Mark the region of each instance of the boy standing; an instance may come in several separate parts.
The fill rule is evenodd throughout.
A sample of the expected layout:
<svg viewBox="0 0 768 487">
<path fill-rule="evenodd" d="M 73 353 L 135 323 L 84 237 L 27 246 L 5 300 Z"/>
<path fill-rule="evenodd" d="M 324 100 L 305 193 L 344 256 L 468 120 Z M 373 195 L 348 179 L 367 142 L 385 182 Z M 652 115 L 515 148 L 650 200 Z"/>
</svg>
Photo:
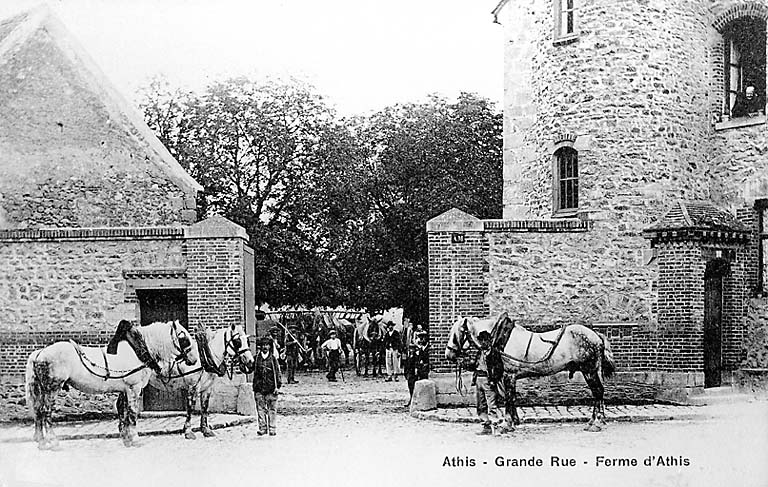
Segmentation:
<svg viewBox="0 0 768 487">
<path fill-rule="evenodd" d="M 261 339 L 259 347 L 259 352 L 256 357 L 253 379 L 253 388 L 256 404 L 259 428 L 258 432 L 259 436 L 269 433 L 270 437 L 276 435 L 276 405 L 277 397 L 281 384 L 281 374 L 277 359 L 273 352 L 273 344 L 269 336 Z"/>
</svg>

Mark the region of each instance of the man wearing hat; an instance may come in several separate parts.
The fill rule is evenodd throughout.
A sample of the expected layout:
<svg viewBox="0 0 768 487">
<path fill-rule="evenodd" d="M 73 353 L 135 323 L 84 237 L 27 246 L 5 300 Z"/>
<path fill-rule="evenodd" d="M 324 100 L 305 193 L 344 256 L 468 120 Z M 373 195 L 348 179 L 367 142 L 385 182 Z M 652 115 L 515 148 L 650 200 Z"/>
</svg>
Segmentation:
<svg viewBox="0 0 768 487">
<path fill-rule="evenodd" d="M 418 380 L 427 379 L 429 375 L 429 363 L 428 334 L 423 331 L 419 331 L 415 333 L 414 344 L 410 349 L 406 359 L 404 372 L 407 380 L 410 396 L 409 401 L 406 405 L 407 408 L 410 404 L 414 392 L 415 384 Z"/>
<path fill-rule="evenodd" d="M 478 353 L 476 369 L 471 384 L 476 386 L 476 403 L 477 413 L 483 424 L 483 429 L 477 434 L 484 435 L 493 434 L 492 423 L 501 425 L 504 415 L 500 408 L 501 400 L 498 393 L 498 385 L 502 377 L 503 370 L 499 366 L 501 361 L 496 350 L 492 350 L 491 344 L 492 338 L 489 332 L 484 330 L 478 334 L 480 349 Z M 495 416 L 495 420 L 490 419 L 489 415 Z M 502 425 L 500 432 L 505 431 Z"/>
<path fill-rule="evenodd" d="M 337 336 L 336 330 L 331 329 L 329 333 L 329 339 L 324 342 L 321 346 L 321 349 L 325 351 L 328 357 L 329 365 L 329 370 L 327 376 L 328 381 L 335 382 L 336 380 L 336 373 L 339 368 L 342 345 L 340 340 Z"/>
<path fill-rule="evenodd" d="M 256 355 L 253 376 L 253 388 L 256 404 L 259 428 L 258 432 L 259 436 L 269 433 L 270 437 L 276 435 L 276 405 L 278 393 L 281 386 L 281 374 L 277 359 L 274 354 L 272 339 L 268 336 L 262 338 L 259 342 L 259 351 Z"/>
</svg>

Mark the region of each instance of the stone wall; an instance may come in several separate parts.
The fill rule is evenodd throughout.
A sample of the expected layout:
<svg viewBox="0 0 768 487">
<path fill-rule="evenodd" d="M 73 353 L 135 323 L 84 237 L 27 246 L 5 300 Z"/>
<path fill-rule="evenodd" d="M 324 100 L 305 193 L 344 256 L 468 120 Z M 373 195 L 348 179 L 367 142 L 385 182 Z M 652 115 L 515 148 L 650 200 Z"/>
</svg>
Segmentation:
<svg viewBox="0 0 768 487">
<path fill-rule="evenodd" d="M 87 237 L 73 238 L 74 232 L 60 232 L 72 238 L 54 238 L 50 232 L 21 231 L 0 233 L 0 268 L 8 271 L 0 274 L 0 378 L 22 375 L 28 354 L 55 341 L 73 339 L 85 345 L 104 344 L 112 334 L 120 319 L 134 320 L 138 314 L 135 294 L 127 291 L 123 270 L 135 268 L 153 268 L 184 267 L 183 229 L 155 229 L 156 236 L 141 236 L 139 230 L 135 230 L 132 239 L 100 236 L 98 231 L 79 230 Z"/>
<path fill-rule="evenodd" d="M 175 177 L 167 162 L 153 143 L 159 144 L 141 120 L 133 120 L 114 99 L 118 96 L 107 86 L 107 81 L 94 75 L 86 60 L 77 58 L 74 46 L 65 46 L 64 35 L 51 25 L 34 30 L 28 40 L 9 56 L 7 52 L 0 66 L 0 85 L 4 87 L 0 95 L 0 152 L 4 156 L 0 168 L 0 228 L 81 227 L 180 225 L 195 222 L 195 189 L 181 177 Z"/>
<path fill-rule="evenodd" d="M 743 367 L 757 369 L 768 369 L 768 298 L 764 297 L 750 299 L 750 304 L 748 316 L 746 321 L 745 340 L 745 358 L 742 364 Z"/>
</svg>

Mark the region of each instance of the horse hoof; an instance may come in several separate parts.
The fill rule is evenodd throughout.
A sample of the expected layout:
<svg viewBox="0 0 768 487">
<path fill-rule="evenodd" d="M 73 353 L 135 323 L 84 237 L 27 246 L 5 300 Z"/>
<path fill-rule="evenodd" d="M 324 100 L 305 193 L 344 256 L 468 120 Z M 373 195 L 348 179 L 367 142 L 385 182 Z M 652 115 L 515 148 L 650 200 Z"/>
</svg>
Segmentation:
<svg viewBox="0 0 768 487">
<path fill-rule="evenodd" d="M 185 433 L 184 435 L 185 439 L 192 440 L 196 439 L 196 435 L 192 432 L 190 431 Z"/>
<path fill-rule="evenodd" d="M 210 429 L 206 429 L 204 430 L 203 431 L 203 436 L 207 438 L 214 437 L 217 435 Z"/>
</svg>

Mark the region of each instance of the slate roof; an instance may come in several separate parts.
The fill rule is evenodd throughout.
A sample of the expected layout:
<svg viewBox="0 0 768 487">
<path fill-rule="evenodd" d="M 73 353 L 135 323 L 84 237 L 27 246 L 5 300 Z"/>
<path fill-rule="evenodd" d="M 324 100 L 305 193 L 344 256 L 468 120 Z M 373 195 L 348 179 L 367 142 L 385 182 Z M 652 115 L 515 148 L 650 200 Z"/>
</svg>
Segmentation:
<svg viewBox="0 0 768 487">
<path fill-rule="evenodd" d="M 670 208 L 661 219 L 644 230 L 652 232 L 663 230 L 679 230 L 686 229 L 709 230 L 736 232 L 749 232 L 748 228 L 730 213 L 708 201 L 691 201 L 677 200 Z"/>
</svg>

